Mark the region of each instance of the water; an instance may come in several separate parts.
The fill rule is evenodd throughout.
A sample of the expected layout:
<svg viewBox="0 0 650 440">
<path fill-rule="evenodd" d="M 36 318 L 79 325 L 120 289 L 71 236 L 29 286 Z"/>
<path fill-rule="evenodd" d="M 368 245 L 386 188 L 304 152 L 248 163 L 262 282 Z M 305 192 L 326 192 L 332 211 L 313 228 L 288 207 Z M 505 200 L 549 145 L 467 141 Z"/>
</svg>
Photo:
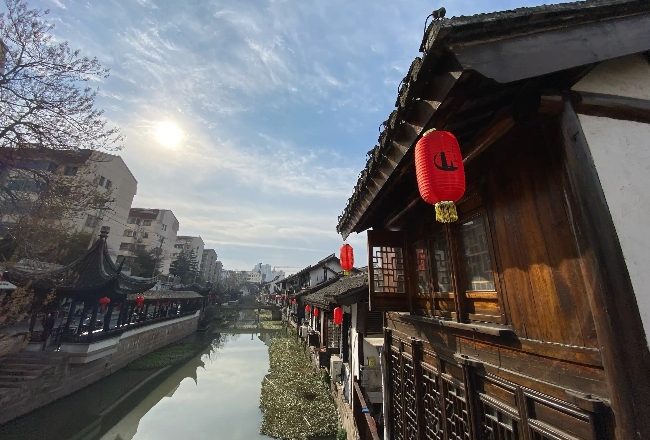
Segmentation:
<svg viewBox="0 0 650 440">
<path fill-rule="evenodd" d="M 271 334 L 224 334 L 202 353 L 181 366 L 171 367 L 151 379 L 151 372 L 122 370 L 74 394 L 0 427 L 0 438 L 4 440 L 14 439 L 61 440 L 134 440 L 199 439 L 260 440 L 270 438 L 259 434 L 261 419 L 259 400 L 261 382 L 268 369 L 268 343 Z"/>
</svg>

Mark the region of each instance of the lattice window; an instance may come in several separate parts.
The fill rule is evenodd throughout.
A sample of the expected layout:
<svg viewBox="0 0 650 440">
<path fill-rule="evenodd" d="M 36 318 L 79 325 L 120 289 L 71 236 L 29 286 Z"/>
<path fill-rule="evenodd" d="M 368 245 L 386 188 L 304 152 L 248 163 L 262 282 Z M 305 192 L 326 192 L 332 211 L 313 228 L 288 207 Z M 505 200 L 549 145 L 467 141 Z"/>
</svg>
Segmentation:
<svg viewBox="0 0 650 440">
<path fill-rule="evenodd" d="M 464 388 L 445 378 L 444 383 L 444 397 L 446 417 L 446 423 L 449 440 L 470 440 L 468 424 L 469 424 L 468 404 Z"/>
<path fill-rule="evenodd" d="M 336 325 L 333 320 L 327 320 L 328 329 L 327 333 L 328 337 L 327 346 L 330 348 L 340 348 L 341 334 L 341 325 Z"/>
<path fill-rule="evenodd" d="M 410 440 L 418 440 L 418 425 L 417 406 L 415 380 L 415 371 L 412 359 L 409 355 L 402 353 L 402 376 L 403 380 L 404 410 L 406 430 L 406 438 Z"/>
<path fill-rule="evenodd" d="M 442 408 L 441 396 L 438 379 L 438 376 L 432 368 L 425 367 L 425 364 L 421 363 L 420 368 L 422 378 L 424 421 L 424 435 L 427 440 L 444 440 Z"/>
<path fill-rule="evenodd" d="M 406 286 L 404 268 L 404 260 L 402 248 L 384 247 L 373 247 L 372 252 L 373 257 L 374 279 L 374 291 L 379 292 L 397 294 L 402 294 L 406 292 Z"/>
<path fill-rule="evenodd" d="M 392 349 L 391 351 L 390 380 L 390 394 L 391 403 L 390 407 L 391 413 L 391 421 L 392 439 L 399 440 L 403 439 L 402 401 L 402 384 L 400 362 L 400 354 L 398 350 Z"/>
<path fill-rule="evenodd" d="M 517 420 L 503 410 L 481 398 L 480 406 L 481 414 L 481 421 L 483 433 L 485 440 L 519 440 L 519 425 Z M 516 410 L 511 410 L 516 413 Z"/>
</svg>

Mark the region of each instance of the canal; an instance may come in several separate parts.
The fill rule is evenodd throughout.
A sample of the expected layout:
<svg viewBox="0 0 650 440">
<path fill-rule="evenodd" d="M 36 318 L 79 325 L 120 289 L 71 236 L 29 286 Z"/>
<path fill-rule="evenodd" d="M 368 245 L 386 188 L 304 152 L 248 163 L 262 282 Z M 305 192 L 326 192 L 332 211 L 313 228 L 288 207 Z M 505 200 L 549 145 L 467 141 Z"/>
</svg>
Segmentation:
<svg viewBox="0 0 650 440">
<path fill-rule="evenodd" d="M 272 333 L 224 334 L 216 335 L 205 342 L 205 351 L 182 364 L 154 370 L 131 370 L 126 368 L 76 393 L 0 427 L 0 440 L 28 439 L 47 440 L 103 440 L 196 439 L 219 438 L 234 440 L 269 439 L 259 433 L 261 418 L 259 399 L 262 380 L 268 369 L 268 345 Z"/>
</svg>

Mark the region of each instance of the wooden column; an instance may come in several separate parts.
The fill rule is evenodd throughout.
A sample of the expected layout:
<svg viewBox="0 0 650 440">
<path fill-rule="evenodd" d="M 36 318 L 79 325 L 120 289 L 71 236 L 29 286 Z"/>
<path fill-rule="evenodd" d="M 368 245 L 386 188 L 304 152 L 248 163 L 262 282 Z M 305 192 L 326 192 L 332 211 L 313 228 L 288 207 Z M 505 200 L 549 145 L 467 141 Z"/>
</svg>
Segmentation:
<svg viewBox="0 0 650 440">
<path fill-rule="evenodd" d="M 76 305 L 76 301 L 74 299 L 71 303 L 65 325 L 64 326 L 64 333 L 67 333 L 71 323 L 72 322 L 73 314 L 75 310 Z"/>
<path fill-rule="evenodd" d="M 77 330 L 77 334 L 81 334 L 83 329 L 83 323 L 86 317 L 87 313 L 86 314 L 87 306 L 86 301 L 84 301 L 83 306 L 82 312 L 80 316 L 80 320 L 79 325 Z"/>
<path fill-rule="evenodd" d="M 600 351 L 610 393 L 611 406 L 614 413 L 616 438 L 620 440 L 641 440 L 650 439 L 650 419 L 647 414 L 650 403 L 650 354 L 633 288 L 616 231 L 590 150 L 577 115 L 571 103 L 566 99 L 561 120 L 561 134 L 563 142 L 568 180 L 567 209 L 572 221 L 574 238 L 581 257 L 581 268 L 587 287 L 589 303 L 594 319 Z"/>
</svg>

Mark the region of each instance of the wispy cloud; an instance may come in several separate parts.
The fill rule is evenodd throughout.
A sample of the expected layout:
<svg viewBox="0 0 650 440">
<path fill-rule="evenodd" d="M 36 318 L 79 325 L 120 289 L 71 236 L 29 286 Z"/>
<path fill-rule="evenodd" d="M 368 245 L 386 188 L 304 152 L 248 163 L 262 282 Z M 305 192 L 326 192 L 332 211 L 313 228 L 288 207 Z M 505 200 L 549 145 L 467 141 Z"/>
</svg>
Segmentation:
<svg viewBox="0 0 650 440">
<path fill-rule="evenodd" d="M 179 216 L 182 234 L 200 234 L 209 245 L 214 246 L 228 268 L 248 269 L 261 260 L 283 267 L 303 267 L 338 249 L 340 242 L 334 227 L 365 160 L 365 153 L 376 143 L 378 126 L 392 110 L 399 83 L 418 51 L 426 15 L 441 6 L 442 1 L 414 0 L 350 1 L 226 0 L 183 2 L 168 0 L 108 0 L 102 3 L 77 0 L 34 0 L 37 7 L 57 6 L 49 16 L 57 25 L 55 37 L 81 49 L 84 55 L 97 56 L 111 71 L 111 77 L 102 83 L 98 101 L 112 124 L 121 125 L 128 139 L 122 155 L 139 182 L 135 205 L 171 209 Z M 458 1 L 446 5 L 449 16 L 475 13 L 543 3 L 537 0 Z M 159 121 L 172 121 L 184 131 L 184 143 L 174 150 L 157 145 L 152 130 Z M 349 238 L 362 254 L 366 243 L 362 235 Z"/>
</svg>

